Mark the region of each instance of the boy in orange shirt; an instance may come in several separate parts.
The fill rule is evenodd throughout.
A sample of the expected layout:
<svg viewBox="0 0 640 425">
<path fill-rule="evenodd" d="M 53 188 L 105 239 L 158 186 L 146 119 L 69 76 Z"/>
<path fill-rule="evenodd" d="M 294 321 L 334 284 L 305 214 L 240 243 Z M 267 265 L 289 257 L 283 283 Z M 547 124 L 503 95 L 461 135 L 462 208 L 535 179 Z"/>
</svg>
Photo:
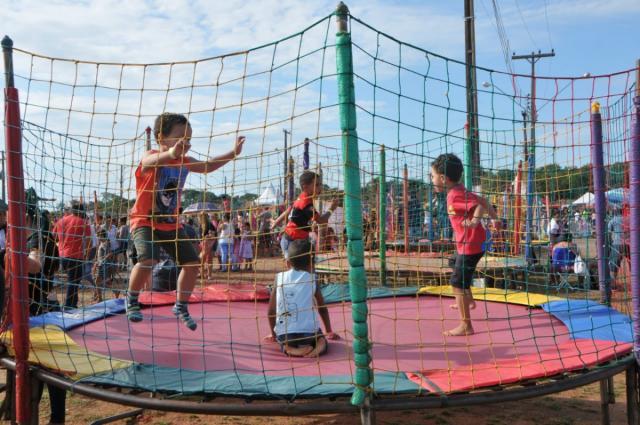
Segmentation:
<svg viewBox="0 0 640 425">
<path fill-rule="evenodd" d="M 193 244 L 189 241 L 178 219 L 181 195 L 188 172 L 209 173 L 216 170 L 239 155 L 245 140 L 244 136 L 238 136 L 234 149 L 222 155 L 201 162 L 186 155 L 189 150 L 192 130 L 187 118 L 183 115 L 171 113 L 163 113 L 155 119 L 154 134 L 160 149 L 146 152 L 136 170 L 136 201 L 130 213 L 130 223 L 132 239 L 138 255 L 138 261 L 131 273 L 127 298 L 127 316 L 129 321 L 136 322 L 144 320 L 138 299 L 139 292 L 151 276 L 153 265 L 158 262 L 160 247 L 164 249 L 182 269 L 178 278 L 176 303 L 171 311 L 192 331 L 198 326 L 187 310 L 188 300 L 197 280 L 200 261 Z"/>
<path fill-rule="evenodd" d="M 499 227 L 498 215 L 487 200 L 467 190 L 460 182 L 463 172 L 463 165 L 460 159 L 452 154 L 441 154 L 433 163 L 431 169 L 431 179 L 434 190 L 439 193 L 447 191 L 447 210 L 454 233 L 456 248 L 456 255 L 453 261 L 453 272 L 450 280 L 455 298 L 455 303 L 451 308 L 458 308 L 460 315 L 460 323 L 456 328 L 443 332 L 447 336 L 453 336 L 470 335 L 474 333 L 470 316 L 470 309 L 476 308 L 470 288 L 475 269 L 484 254 L 482 246 L 486 238 L 486 232 L 480 221 L 484 215 L 488 212 L 494 226 Z"/>
</svg>

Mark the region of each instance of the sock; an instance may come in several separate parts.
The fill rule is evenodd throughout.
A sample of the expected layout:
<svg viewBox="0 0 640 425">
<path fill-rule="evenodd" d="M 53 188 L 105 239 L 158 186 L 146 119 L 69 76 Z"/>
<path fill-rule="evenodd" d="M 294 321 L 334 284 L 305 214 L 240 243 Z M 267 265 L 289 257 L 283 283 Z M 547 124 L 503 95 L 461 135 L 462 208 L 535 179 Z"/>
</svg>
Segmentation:
<svg viewBox="0 0 640 425">
<path fill-rule="evenodd" d="M 143 320 L 143 316 L 141 312 L 141 307 L 138 300 L 139 292 L 135 291 L 130 291 L 127 293 L 126 304 L 126 314 L 129 321 L 134 322 L 139 322 Z"/>
<path fill-rule="evenodd" d="M 177 301 L 172 310 L 173 314 L 177 316 L 190 330 L 195 331 L 197 327 L 195 320 L 191 317 L 188 311 L 188 307 L 187 303 Z"/>
</svg>

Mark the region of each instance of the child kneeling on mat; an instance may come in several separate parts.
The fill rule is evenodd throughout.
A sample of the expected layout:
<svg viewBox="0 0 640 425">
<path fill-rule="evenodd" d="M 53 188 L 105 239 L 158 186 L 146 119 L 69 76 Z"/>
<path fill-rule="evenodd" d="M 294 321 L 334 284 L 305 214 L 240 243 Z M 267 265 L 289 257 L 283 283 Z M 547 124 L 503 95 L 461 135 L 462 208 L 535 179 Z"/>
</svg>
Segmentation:
<svg viewBox="0 0 640 425">
<path fill-rule="evenodd" d="M 271 334 L 264 339 L 268 341 L 277 341 L 285 354 L 295 357 L 314 357 L 326 353 L 328 346 L 327 339 L 334 340 L 340 339 L 339 335 L 333 333 L 327 308 L 313 272 L 313 252 L 311 244 L 308 239 L 292 240 L 288 247 L 288 264 L 291 268 L 287 271 L 276 274 L 275 285 L 270 297 L 268 315 Z M 321 333 L 316 312 L 320 315 L 326 331 L 326 336 Z"/>
</svg>

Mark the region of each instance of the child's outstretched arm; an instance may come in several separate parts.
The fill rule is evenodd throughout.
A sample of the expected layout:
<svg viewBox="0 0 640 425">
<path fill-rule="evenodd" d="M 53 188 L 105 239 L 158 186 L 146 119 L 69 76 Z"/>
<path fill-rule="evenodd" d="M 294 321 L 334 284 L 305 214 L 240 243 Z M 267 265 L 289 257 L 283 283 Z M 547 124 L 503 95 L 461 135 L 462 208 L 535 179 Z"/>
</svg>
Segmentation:
<svg viewBox="0 0 640 425">
<path fill-rule="evenodd" d="M 324 213 L 323 214 L 316 217 L 315 221 L 319 224 L 327 224 L 330 217 L 337 207 L 339 203 L 339 199 L 337 198 L 333 199 L 328 210 Z"/>
<path fill-rule="evenodd" d="M 162 152 L 147 152 L 141 161 L 142 169 L 150 168 L 163 165 L 182 157 L 186 154 L 191 147 L 191 145 L 189 141 L 185 139 L 181 139 L 172 147 L 166 151 Z"/>
<path fill-rule="evenodd" d="M 327 307 L 326 306 L 319 286 L 316 287 L 315 296 L 316 306 L 322 321 L 325 328 L 325 335 L 327 339 L 332 340 L 336 340 L 341 339 L 339 335 L 333 332 Z"/>
<path fill-rule="evenodd" d="M 245 136 L 238 136 L 235 143 L 234 149 L 224 154 L 209 159 L 205 161 L 200 161 L 190 158 L 186 161 L 189 171 L 197 173 L 210 173 L 220 168 L 227 163 L 236 158 L 241 153 L 245 140 Z"/>
<path fill-rule="evenodd" d="M 277 217 L 273 223 L 273 226 L 271 227 L 276 227 L 286 218 L 287 218 L 290 213 L 292 209 L 292 206 L 290 206 L 286 208 L 284 212 Z"/>
</svg>

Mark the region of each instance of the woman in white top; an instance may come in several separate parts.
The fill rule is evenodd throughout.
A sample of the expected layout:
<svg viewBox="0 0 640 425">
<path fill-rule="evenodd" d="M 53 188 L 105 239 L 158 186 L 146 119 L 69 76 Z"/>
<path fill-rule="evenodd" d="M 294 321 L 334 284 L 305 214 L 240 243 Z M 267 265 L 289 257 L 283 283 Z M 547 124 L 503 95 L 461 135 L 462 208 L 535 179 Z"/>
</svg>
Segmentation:
<svg viewBox="0 0 640 425">
<path fill-rule="evenodd" d="M 218 238 L 218 245 L 221 256 L 220 262 L 221 266 L 221 271 L 226 272 L 229 268 L 229 264 L 231 260 L 231 255 L 233 248 L 234 229 L 229 220 L 229 214 L 224 214 L 223 222 L 219 225 Z"/>
</svg>

